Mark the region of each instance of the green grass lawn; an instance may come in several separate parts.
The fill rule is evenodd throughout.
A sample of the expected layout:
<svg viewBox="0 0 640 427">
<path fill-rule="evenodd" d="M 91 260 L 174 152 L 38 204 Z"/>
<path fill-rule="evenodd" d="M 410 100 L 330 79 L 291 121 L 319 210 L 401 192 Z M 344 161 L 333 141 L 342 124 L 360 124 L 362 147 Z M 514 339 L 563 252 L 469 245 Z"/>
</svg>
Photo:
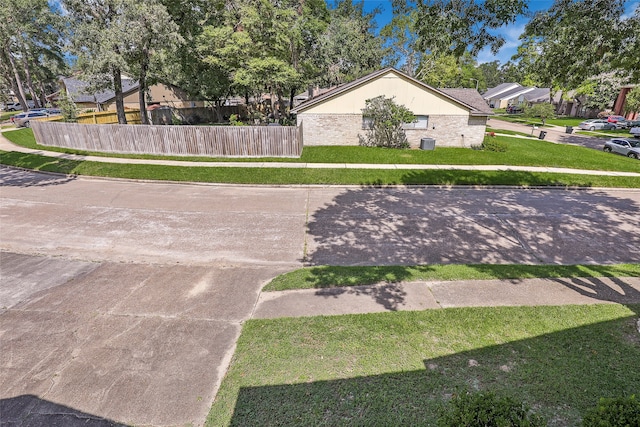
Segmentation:
<svg viewBox="0 0 640 427">
<path fill-rule="evenodd" d="M 574 127 L 578 126 L 581 122 L 585 120 L 584 118 L 568 117 L 559 117 L 555 118 L 546 120 L 546 123 L 559 126 L 570 126 Z"/>
<path fill-rule="evenodd" d="M 3 111 L 5 112 L 0 112 L 0 122 L 8 121 L 10 117 L 21 112 L 22 111 Z"/>
<path fill-rule="evenodd" d="M 531 138 L 537 138 L 537 136 L 532 135 L 529 133 L 500 129 L 495 129 L 488 126 L 486 128 L 486 132 L 489 133 L 493 132 L 494 133 L 506 135 L 512 135 L 525 136 Z"/>
<path fill-rule="evenodd" d="M 121 164 L 59 159 L 38 155 L 4 151 L 0 156 L 0 163 L 38 170 L 79 175 L 137 179 L 256 184 L 300 184 L 413 185 L 511 185 L 536 186 L 640 187 L 640 178 L 530 172 L 396 169 L 374 170 L 366 169 L 243 168 L 239 167 L 221 168 L 203 167 Z M 354 146 L 334 147 L 306 147 L 300 159 L 251 159 L 255 161 L 292 161 L 310 163 L 426 164 L 445 165 L 515 165 L 640 172 L 640 161 L 613 155 L 587 148 L 557 144 L 534 139 L 493 137 L 507 146 L 507 152 L 497 152 L 459 148 L 448 148 L 438 147 L 434 150 L 400 150 Z M 4 132 L 4 136 L 18 144 L 33 148 L 48 149 L 35 144 L 31 128 L 16 131 Z M 215 160 L 240 161 L 240 159 L 224 159 L 198 158 L 198 160 Z M 157 156 L 128 156 L 138 158 L 169 158 Z"/>
<path fill-rule="evenodd" d="M 117 157 L 210 161 L 228 161 L 328 163 L 402 164 L 471 165 L 508 165 L 558 167 L 615 171 L 625 171 L 640 172 L 640 163 L 620 156 L 614 156 L 595 150 L 576 146 L 557 144 L 536 139 L 528 140 L 498 136 L 494 138 L 507 144 L 507 152 L 495 152 L 458 148 L 438 147 L 434 150 L 402 150 L 353 146 L 327 146 L 305 147 L 300 159 L 264 158 L 250 159 L 210 158 L 198 157 L 194 158 L 159 156 L 121 155 Z M 51 148 L 36 144 L 31 128 L 3 133 L 6 138 L 21 146 L 44 150 L 51 150 Z M 86 155 L 95 153 L 74 150 L 58 149 L 61 151 Z M 99 153 L 105 157 L 110 154 Z"/>
<path fill-rule="evenodd" d="M 490 265 L 486 264 L 470 265 L 449 265 L 399 266 L 379 266 L 373 267 L 351 266 L 323 266 L 302 268 L 276 277 L 262 289 L 266 291 L 278 291 L 300 289 L 323 288 L 341 286 L 369 285 L 380 283 L 396 283 L 404 281 L 435 281 L 545 278 L 611 277 L 640 277 L 640 264 L 629 264 L 598 266 L 594 265 Z"/>
<path fill-rule="evenodd" d="M 95 176 L 130 179 L 161 180 L 184 182 L 197 182 L 282 185 L 299 184 L 352 185 L 374 186 L 383 185 L 504 185 L 529 186 L 640 188 L 640 177 L 630 177 L 506 171 L 429 170 L 409 170 L 388 169 L 382 170 L 360 169 L 253 168 L 231 167 L 202 167 L 120 164 L 61 159 L 31 154 L 0 151 L 0 163 L 29 169 L 74 175 Z M 621 161 L 632 160 L 620 157 Z"/>
<path fill-rule="evenodd" d="M 249 321 L 244 324 L 232 362 L 210 411 L 207 426 L 435 426 L 440 409 L 453 394 L 468 391 L 491 391 L 523 401 L 553 426 L 579 426 L 582 415 L 602 397 L 627 396 L 640 391 L 640 336 L 635 326 L 640 306 L 603 305 L 539 307 L 462 308 L 409 312 Z"/>
</svg>

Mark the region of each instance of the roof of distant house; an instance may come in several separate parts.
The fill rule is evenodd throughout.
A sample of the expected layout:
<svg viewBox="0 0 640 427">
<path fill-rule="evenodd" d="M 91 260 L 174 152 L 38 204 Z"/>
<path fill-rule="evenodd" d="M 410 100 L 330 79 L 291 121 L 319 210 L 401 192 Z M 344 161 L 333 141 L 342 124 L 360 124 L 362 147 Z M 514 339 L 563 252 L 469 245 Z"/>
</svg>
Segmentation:
<svg viewBox="0 0 640 427">
<path fill-rule="evenodd" d="M 550 88 L 534 88 L 533 90 L 524 94 L 525 99 L 529 102 L 545 102 L 545 101 L 549 102 L 551 99 L 551 92 Z"/>
<path fill-rule="evenodd" d="M 484 99 L 488 99 L 493 98 L 499 95 L 518 88 L 523 87 L 517 83 L 503 83 L 493 88 L 490 88 L 482 95 Z"/>
<path fill-rule="evenodd" d="M 71 77 L 67 78 L 63 78 L 62 80 L 71 98 L 77 103 L 93 103 L 100 104 L 111 101 L 115 96 L 115 92 L 111 90 L 106 90 L 95 92 L 89 91 L 88 88 L 89 84 L 87 82 Z M 140 87 L 137 81 L 127 78 L 122 78 L 122 89 L 123 93 L 127 93 Z"/>
</svg>

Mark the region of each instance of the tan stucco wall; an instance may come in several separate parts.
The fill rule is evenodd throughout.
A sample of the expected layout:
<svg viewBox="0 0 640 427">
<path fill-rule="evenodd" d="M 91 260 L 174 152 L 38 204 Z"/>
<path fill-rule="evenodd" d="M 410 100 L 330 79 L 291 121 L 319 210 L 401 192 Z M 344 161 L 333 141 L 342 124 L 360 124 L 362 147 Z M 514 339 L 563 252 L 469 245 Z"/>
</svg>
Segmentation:
<svg viewBox="0 0 640 427">
<path fill-rule="evenodd" d="M 471 117 L 463 115 L 430 115 L 428 129 L 406 129 L 406 134 L 412 148 L 419 148 L 421 138 L 435 138 L 437 147 L 469 147 L 481 144 L 485 135 L 486 117 Z M 362 114 L 320 114 L 300 113 L 297 117 L 297 124 L 303 126 L 303 140 L 305 146 L 324 145 L 359 145 L 358 133 L 365 136 L 366 130 L 362 129 Z"/>
<path fill-rule="evenodd" d="M 442 115 L 468 115 L 469 109 L 460 105 L 446 97 L 430 91 L 410 80 L 400 76 L 392 72 L 388 72 L 380 77 L 323 102 L 302 112 L 310 114 L 360 114 L 365 105 L 365 101 L 381 95 L 392 97 L 397 104 L 403 105 L 417 115 L 429 115 L 436 112 Z"/>
</svg>

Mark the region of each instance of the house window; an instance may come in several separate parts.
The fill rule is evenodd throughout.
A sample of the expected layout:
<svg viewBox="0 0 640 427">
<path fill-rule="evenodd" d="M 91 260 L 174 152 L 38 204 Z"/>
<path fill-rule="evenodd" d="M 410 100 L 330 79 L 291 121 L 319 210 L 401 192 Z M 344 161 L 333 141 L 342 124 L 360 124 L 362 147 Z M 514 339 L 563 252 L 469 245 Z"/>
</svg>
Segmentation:
<svg viewBox="0 0 640 427">
<path fill-rule="evenodd" d="M 373 127 L 373 119 L 374 118 L 370 117 L 363 116 L 362 121 L 362 129 L 366 129 L 365 130 L 374 128 Z"/>
<path fill-rule="evenodd" d="M 428 116 L 426 115 L 415 115 L 415 121 L 411 123 L 407 123 L 403 124 L 403 129 L 427 129 L 428 127 Z"/>
</svg>

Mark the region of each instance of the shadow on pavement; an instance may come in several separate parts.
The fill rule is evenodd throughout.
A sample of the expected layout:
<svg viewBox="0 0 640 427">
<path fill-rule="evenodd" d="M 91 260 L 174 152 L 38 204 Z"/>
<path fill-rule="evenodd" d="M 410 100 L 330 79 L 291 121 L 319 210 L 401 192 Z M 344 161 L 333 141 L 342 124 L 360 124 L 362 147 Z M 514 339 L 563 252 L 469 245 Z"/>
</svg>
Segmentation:
<svg viewBox="0 0 640 427">
<path fill-rule="evenodd" d="M 604 264 L 640 262 L 640 234 L 636 233 L 640 225 L 639 204 L 636 200 L 596 190 L 522 189 L 491 189 L 409 187 L 405 188 L 364 188 L 345 191 L 309 216 L 306 263 L 310 266 L 330 265 L 337 266 L 377 266 L 447 264 Z"/>
<path fill-rule="evenodd" d="M 59 185 L 74 181 L 76 177 L 67 175 L 39 173 L 33 173 L 33 171 L 28 171 L 4 166 L 0 166 L 0 186 L 27 187 L 42 187 L 54 185 Z M 82 162 L 73 162 L 79 164 Z M 69 169 L 72 170 L 74 166 Z M 69 162 L 67 159 L 65 162 Z"/>
<path fill-rule="evenodd" d="M 125 427 L 126 425 L 122 424 L 97 416 L 85 413 L 69 407 L 45 400 L 33 395 L 23 395 L 15 397 L 0 400 L 0 425 L 4 426 L 21 427 L 49 427 L 54 426 L 77 427 L 81 426 L 100 427 Z"/>
</svg>

